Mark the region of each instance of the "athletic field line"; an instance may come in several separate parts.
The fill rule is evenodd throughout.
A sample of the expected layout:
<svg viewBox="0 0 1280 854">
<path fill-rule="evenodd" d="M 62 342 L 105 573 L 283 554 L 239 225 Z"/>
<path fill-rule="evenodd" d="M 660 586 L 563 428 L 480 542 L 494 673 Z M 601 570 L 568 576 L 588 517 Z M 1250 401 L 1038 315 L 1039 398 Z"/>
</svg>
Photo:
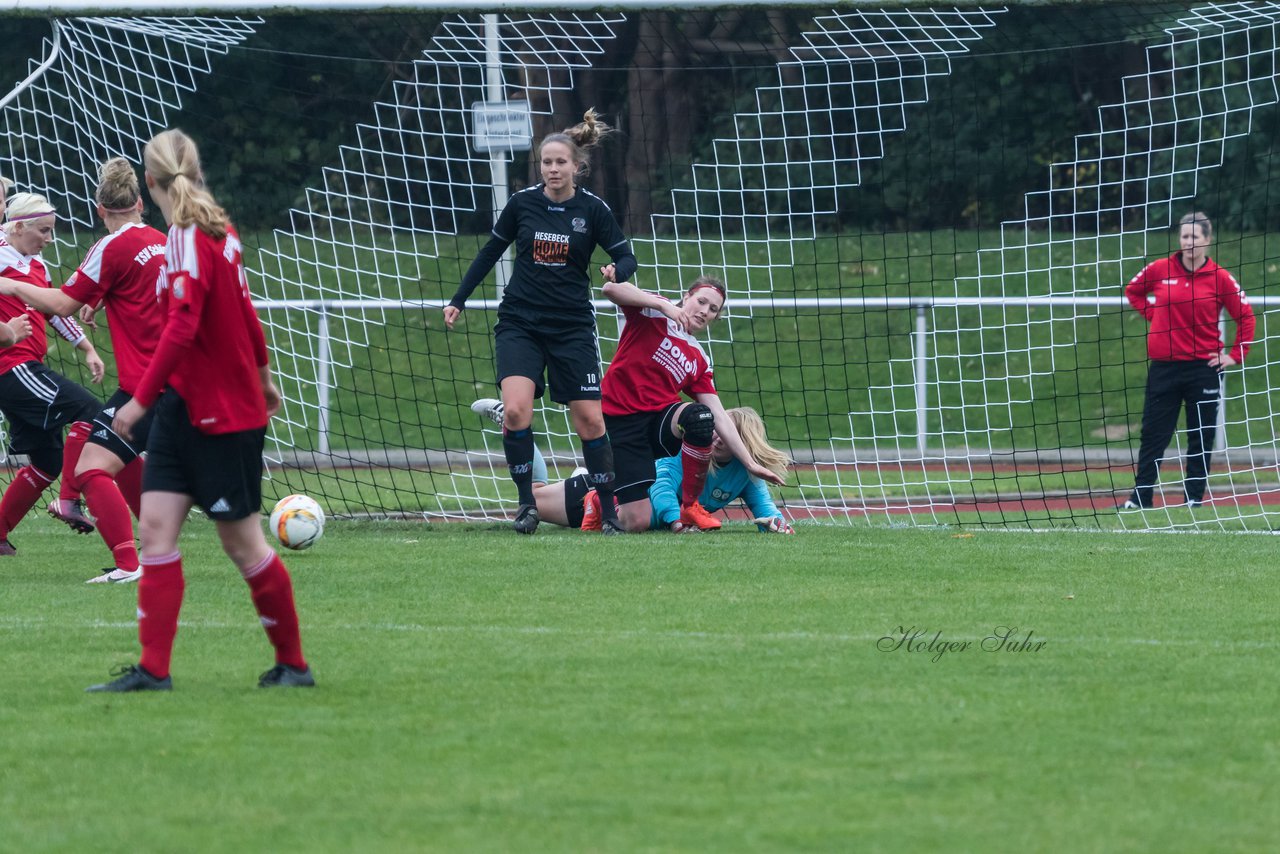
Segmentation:
<svg viewBox="0 0 1280 854">
<path fill-rule="evenodd" d="M 551 626 L 443 625 L 383 622 L 326 624 L 303 622 L 303 634 L 316 631 L 460 634 L 670 640 L 704 640 L 734 643 L 755 642 L 788 642 L 845 644 L 874 643 L 886 638 L 898 640 L 903 634 L 896 624 L 884 633 L 851 634 L 802 631 L 739 633 L 686 630 L 645 630 L 581 629 Z M 1061 637 L 1036 633 L 1031 636 L 1031 642 L 1045 642 L 1047 647 L 1131 645 L 1161 647 L 1201 647 L 1217 649 L 1280 649 L 1280 642 L 1211 639 L 1095 637 Z M 72 625 L 59 624 L 43 617 L 0 617 L 0 631 L 50 628 L 88 630 L 137 630 L 136 622 L 95 620 Z M 223 631 L 258 630 L 257 622 L 251 618 L 242 622 L 231 622 L 200 620 L 179 622 L 181 629 Z M 941 630 L 941 643 L 966 642 L 977 645 L 990 635 L 959 635 L 935 626 L 926 628 L 914 642 L 924 647 Z M 1008 644 L 1021 643 L 1029 627 L 1013 627 L 1015 631 Z M 994 623 L 991 631 L 1004 624 Z"/>
</svg>

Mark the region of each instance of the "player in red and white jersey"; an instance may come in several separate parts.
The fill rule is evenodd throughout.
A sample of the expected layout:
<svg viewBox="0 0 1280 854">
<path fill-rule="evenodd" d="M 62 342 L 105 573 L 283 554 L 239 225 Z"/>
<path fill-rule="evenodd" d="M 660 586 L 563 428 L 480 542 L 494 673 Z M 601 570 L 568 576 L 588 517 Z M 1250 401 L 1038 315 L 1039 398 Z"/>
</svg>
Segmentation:
<svg viewBox="0 0 1280 854">
<path fill-rule="evenodd" d="M 102 404 L 87 390 L 43 365 L 47 350 L 45 315 L 16 296 L 0 294 L 0 320 L 11 322 L 18 318 L 30 324 L 31 336 L 0 351 L 0 409 L 9 421 L 10 451 L 27 455 L 29 463 L 18 471 L 0 500 L 0 555 L 15 555 L 17 550 L 7 538 L 64 466 L 62 427 L 91 416 Z M 36 289 L 47 289 L 51 286 L 40 253 L 53 239 L 56 217 L 53 206 L 41 195 L 20 192 L 6 201 L 4 239 L 0 246 L 0 277 L 15 283 L 25 283 Z M 82 352 L 94 382 L 100 382 L 106 369 L 91 342 L 73 320 L 51 317 L 47 322 Z"/>
<path fill-rule="evenodd" d="M 205 187 L 196 144 L 182 131 L 168 130 L 154 137 L 144 149 L 145 177 L 151 196 L 169 224 L 162 286 L 167 313 L 161 340 L 131 399 L 116 412 L 112 428 L 126 440 L 151 406 L 157 409 L 148 444 L 140 524 L 143 573 L 137 588 L 141 661 L 120 671 L 113 681 L 90 687 L 90 691 L 122 692 L 171 689 L 170 662 L 185 585 L 178 538 L 191 507 L 198 506 L 214 520 L 224 550 L 248 583 L 261 622 L 275 650 L 276 664 L 258 679 L 261 687 L 303 687 L 315 684 L 303 654 L 291 580 L 285 565 L 266 542 L 260 517 L 265 427 L 282 402 L 272 380 L 262 328 L 251 302 L 238 238 L 225 212 Z"/>
<path fill-rule="evenodd" d="M 49 505 L 50 514 L 85 534 L 94 529 L 95 521 L 84 515 L 77 497 L 82 491 L 96 520 L 96 527 L 113 557 L 113 564 L 88 581 L 92 583 L 136 582 L 141 575 L 130 512 L 139 515 L 142 460 L 150 418 L 135 426 L 133 441 L 124 440 L 110 428 L 115 412 L 131 398 L 152 356 L 165 320 L 157 298 L 157 284 L 164 262 L 164 234 L 142 223 L 142 199 L 136 172 L 126 159 L 114 158 L 101 165 L 95 196 L 97 211 L 110 233 L 93 245 L 78 268 L 59 291 L 0 279 L 0 294 L 13 294 L 44 313 L 68 318 L 78 312 L 90 324 L 96 308 L 106 306 L 120 386 L 92 421 L 77 421 L 68 433 L 60 496 Z"/>
<path fill-rule="evenodd" d="M 656 478 L 655 458 L 682 455 L 681 524 L 685 529 L 713 530 L 720 527 L 720 522 L 704 510 L 698 500 L 704 484 L 716 434 L 751 475 L 781 485 L 782 476 L 759 464 L 745 446 L 717 394 L 709 361 L 695 337 L 719 317 L 727 294 L 722 283 L 710 275 L 695 279 L 679 305 L 627 283 L 615 282 L 608 268 L 601 268 L 606 281 L 604 295 L 623 309 L 625 324 L 614 359 L 605 374 L 602 387 L 603 413 L 614 451 L 619 519 L 626 532 L 648 530 L 652 516 L 648 490 Z M 590 527 L 592 513 L 588 512 L 584 527 Z M 682 394 L 692 399 L 693 403 L 681 401 Z"/>
<path fill-rule="evenodd" d="M 8 348 L 30 336 L 32 331 L 29 317 L 24 313 L 0 324 L 0 348 Z M 0 221 L 6 213 L 6 198 L 14 185 L 13 181 L 4 176 L 0 176 Z M 4 231 L 0 228 L 0 246 L 8 245 Z"/>
<path fill-rule="evenodd" d="M 1206 255 L 1213 238 L 1213 227 L 1206 214 L 1195 212 L 1184 215 L 1179 222 L 1179 251 L 1149 264 L 1125 286 L 1125 294 L 1132 306 L 1151 323 L 1147 336 L 1149 365 L 1134 491 L 1119 509 L 1142 509 L 1152 507 L 1160 460 L 1172 439 L 1180 412 L 1185 405 L 1188 441 L 1184 493 L 1185 506 L 1194 507 L 1204 502 L 1220 397 L 1220 374 L 1228 368 L 1243 361 L 1252 343 L 1256 323 L 1252 308 L 1233 276 Z M 1230 352 L 1224 349 L 1218 323 L 1224 308 L 1235 321 L 1236 333 Z"/>
</svg>

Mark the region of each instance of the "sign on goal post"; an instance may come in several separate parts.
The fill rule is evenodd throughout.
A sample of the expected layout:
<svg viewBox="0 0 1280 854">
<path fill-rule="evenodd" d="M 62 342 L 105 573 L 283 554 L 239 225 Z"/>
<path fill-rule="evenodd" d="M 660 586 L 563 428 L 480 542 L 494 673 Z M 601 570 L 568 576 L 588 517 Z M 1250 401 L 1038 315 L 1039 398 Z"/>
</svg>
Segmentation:
<svg viewBox="0 0 1280 854">
<path fill-rule="evenodd" d="M 530 150 L 532 142 L 532 115 L 529 101 L 514 101 L 492 102 L 482 101 L 472 103 L 473 149 L 479 153 L 522 151 Z"/>
</svg>

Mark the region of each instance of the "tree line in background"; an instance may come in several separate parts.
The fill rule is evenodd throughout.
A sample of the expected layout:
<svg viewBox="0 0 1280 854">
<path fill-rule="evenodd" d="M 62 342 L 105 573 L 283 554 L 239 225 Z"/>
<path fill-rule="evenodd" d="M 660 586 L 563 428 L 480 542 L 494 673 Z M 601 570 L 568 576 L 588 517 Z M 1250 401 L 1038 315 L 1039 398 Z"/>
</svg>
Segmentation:
<svg viewBox="0 0 1280 854">
<path fill-rule="evenodd" d="M 925 230 L 939 227 L 989 227 L 1022 215 L 1027 192 L 1045 188 L 1051 163 L 1073 159 L 1076 136 L 1098 130 L 1098 106 L 1122 99 L 1122 77 L 1146 71 L 1146 45 L 1187 8 L 1184 3 L 1011 7 L 970 54 L 953 59 L 950 75 L 930 81 L 930 101 L 907 108 L 907 132 L 887 135 L 883 154 L 860 174 L 860 187 L 840 192 L 841 224 L 865 229 Z M 413 80 L 413 64 L 446 17 L 434 11 L 392 14 L 308 13 L 267 18 L 254 35 L 218 61 L 172 121 L 200 138 L 210 181 L 244 229 L 286 226 L 290 209 L 305 208 L 305 188 L 319 185 L 321 168 L 336 164 L 339 146 L 356 142 L 356 124 L 371 119 L 377 99 L 389 100 L 396 83 Z M 668 212 L 672 190 L 687 181 L 691 163 L 708 162 L 715 138 L 726 136 L 737 112 L 754 112 L 757 87 L 780 84 L 778 64 L 790 62 L 799 35 L 830 9 L 655 10 L 629 13 L 593 69 L 575 71 L 572 90 L 557 93 L 551 120 L 536 117 L 535 138 L 577 121 L 593 105 L 622 131 L 597 153 L 589 185 L 606 198 L 635 234 L 647 230 L 651 215 Z M 1261 112 L 1262 126 L 1248 137 L 1229 143 L 1225 167 L 1201 175 L 1201 196 L 1212 199 L 1216 215 L 1236 218 L 1239 228 L 1268 228 L 1274 223 L 1266 197 L 1274 158 L 1270 155 L 1276 120 L 1274 109 Z M 12 43 L 25 48 L 0 58 L 0 74 L 17 81 L 48 31 L 48 21 L 15 17 L 4 21 Z M 537 179 L 528 155 L 517 155 L 511 177 L 517 189 Z M 478 233 L 488 230 L 492 211 L 478 211 L 468 222 Z M 781 83 L 795 83 L 795 68 L 783 67 Z"/>
</svg>

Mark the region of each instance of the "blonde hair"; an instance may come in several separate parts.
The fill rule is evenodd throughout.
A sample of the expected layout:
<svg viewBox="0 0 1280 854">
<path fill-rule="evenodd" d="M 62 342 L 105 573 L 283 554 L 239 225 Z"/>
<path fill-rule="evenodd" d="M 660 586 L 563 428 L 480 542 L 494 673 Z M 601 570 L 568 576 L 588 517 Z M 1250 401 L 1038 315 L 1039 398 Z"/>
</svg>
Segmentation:
<svg viewBox="0 0 1280 854">
<path fill-rule="evenodd" d="M 616 130 L 600 119 L 594 108 L 589 108 L 584 114 L 582 122 L 561 132 L 550 134 L 540 142 L 538 149 L 540 159 L 543 147 L 549 143 L 563 143 L 569 148 L 572 160 L 578 165 L 578 176 L 586 176 L 589 172 L 589 160 L 588 151 L 597 145 L 606 136 L 612 133 Z"/>
<path fill-rule="evenodd" d="M 220 239 L 226 235 L 230 220 L 226 213 L 205 187 L 198 150 L 193 140 L 179 129 L 169 129 L 152 138 L 144 148 L 144 163 L 146 169 L 158 186 L 168 193 L 171 201 L 170 217 L 172 224 L 185 228 L 192 225 L 213 238 Z"/>
<path fill-rule="evenodd" d="M 11 233 L 20 221 L 34 219 L 54 214 L 56 210 L 44 196 L 33 193 L 22 192 L 15 194 L 7 200 L 4 229 L 7 233 Z"/>
<path fill-rule="evenodd" d="M 100 165 L 98 173 L 98 183 L 95 193 L 95 201 L 106 211 L 112 213 L 127 213 L 133 211 L 140 197 L 140 189 L 137 175 L 132 165 L 124 157 L 116 157 L 108 160 Z"/>
<path fill-rule="evenodd" d="M 1199 226 L 1206 239 L 1211 243 L 1213 238 L 1213 227 L 1208 215 L 1202 212 L 1197 211 L 1184 214 L 1179 221 L 1179 227 L 1189 224 L 1195 226 Z"/>
<path fill-rule="evenodd" d="M 792 460 L 787 454 L 769 443 L 763 421 L 757 411 L 749 407 L 737 407 L 726 410 L 734 424 L 749 454 L 755 462 L 784 478 Z M 710 464 L 711 471 L 719 467 L 713 455 Z"/>
</svg>

